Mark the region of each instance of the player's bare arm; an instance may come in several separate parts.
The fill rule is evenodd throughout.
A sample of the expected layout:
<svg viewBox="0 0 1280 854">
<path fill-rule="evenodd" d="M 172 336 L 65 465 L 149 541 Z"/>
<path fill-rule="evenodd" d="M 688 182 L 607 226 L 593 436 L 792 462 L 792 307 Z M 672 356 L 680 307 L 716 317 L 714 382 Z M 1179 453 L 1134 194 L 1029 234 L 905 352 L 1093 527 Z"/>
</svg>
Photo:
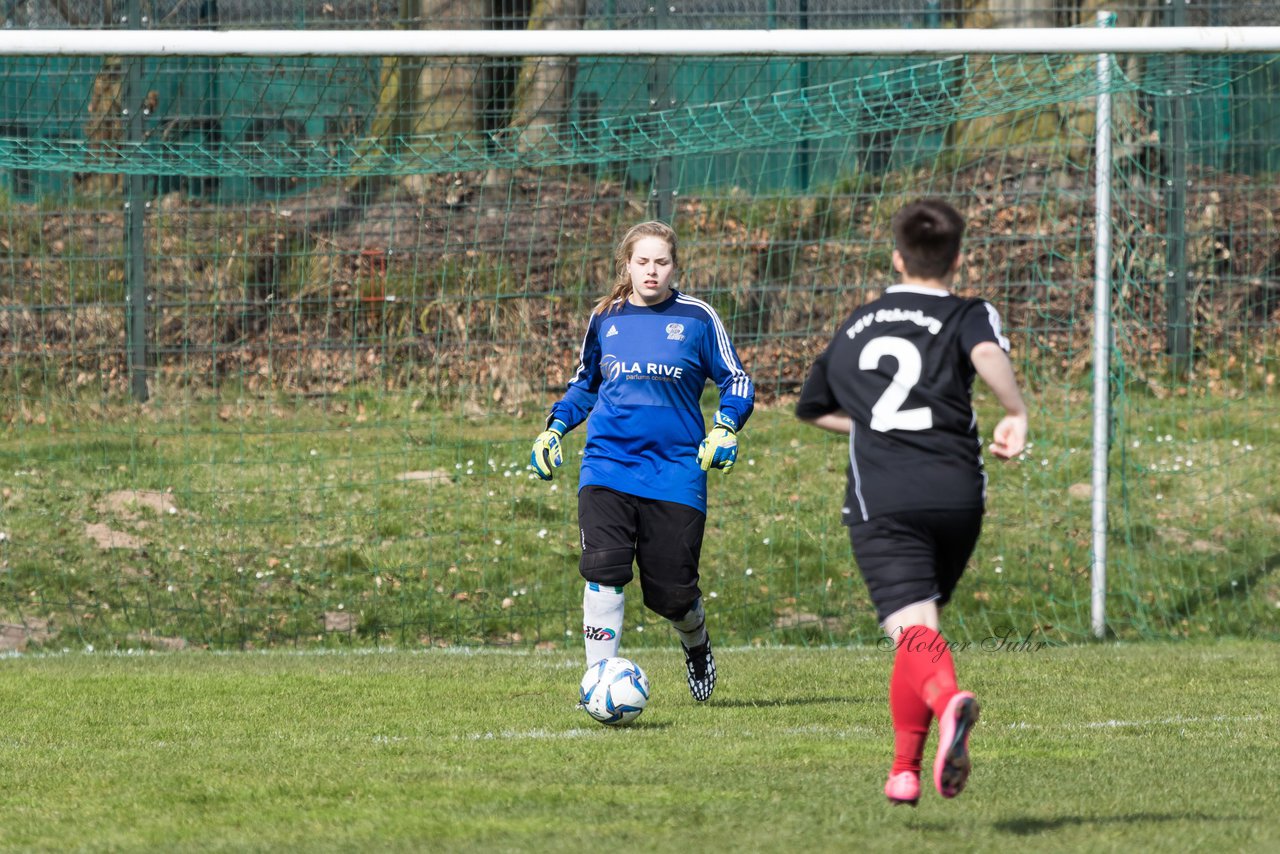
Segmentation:
<svg viewBox="0 0 1280 854">
<path fill-rule="evenodd" d="M 982 342 L 975 346 L 969 356 L 978 374 L 995 394 L 1006 413 L 996 427 L 989 447 L 994 455 L 1002 459 L 1013 459 L 1025 449 L 1028 426 L 1027 411 L 1010 361 L 1006 353 L 995 342 Z"/>
<path fill-rule="evenodd" d="M 828 431 L 848 435 L 852 430 L 852 420 L 850 416 L 841 411 L 835 411 L 810 419 L 799 419 L 804 422 Z"/>
</svg>

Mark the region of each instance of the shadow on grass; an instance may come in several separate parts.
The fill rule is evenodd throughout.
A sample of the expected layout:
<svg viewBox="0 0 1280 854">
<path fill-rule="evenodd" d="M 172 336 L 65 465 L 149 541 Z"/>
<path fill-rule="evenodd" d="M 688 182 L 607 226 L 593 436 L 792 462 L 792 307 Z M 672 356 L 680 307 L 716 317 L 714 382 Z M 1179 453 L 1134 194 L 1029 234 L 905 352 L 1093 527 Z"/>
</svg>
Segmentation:
<svg viewBox="0 0 1280 854">
<path fill-rule="evenodd" d="M 1208 591 L 1196 589 L 1185 594 L 1181 600 L 1172 607 L 1165 618 L 1166 624 L 1175 626 L 1184 620 L 1191 619 L 1204 605 L 1226 601 L 1230 601 L 1239 596 L 1248 596 L 1258 584 L 1280 568 L 1280 552 L 1265 558 L 1259 565 L 1235 578 L 1227 578 L 1215 588 Z"/>
<path fill-rule="evenodd" d="M 616 732 L 638 731 L 655 732 L 669 729 L 673 725 L 671 721 L 643 719 L 638 718 L 624 724 L 604 724 L 588 717 L 576 723 L 572 728 L 575 733 L 583 731 L 593 731 Z"/>
<path fill-rule="evenodd" d="M 802 697 L 778 699 L 749 699 L 745 698 L 723 699 L 715 698 L 708 702 L 708 706 L 731 708 L 763 708 L 837 704 L 860 704 L 872 702 L 884 702 L 880 699 L 842 696 L 821 696 L 819 697 Z"/>
<path fill-rule="evenodd" d="M 663 720 L 657 721 L 653 721 L 646 719 L 638 719 L 624 725 L 616 726 L 602 725 L 602 728 L 609 730 L 624 730 L 659 731 L 668 729 L 672 727 L 672 722 Z"/>
<path fill-rule="evenodd" d="M 995 822 L 993 828 L 998 831 L 1020 836 L 1029 836 L 1071 827 L 1095 825 L 1119 825 L 1173 822 L 1256 822 L 1258 817 L 1212 815 L 1189 813 L 1140 813 L 1111 816 L 1096 816 L 1072 815 L 1047 818 L 1023 818 Z"/>
</svg>

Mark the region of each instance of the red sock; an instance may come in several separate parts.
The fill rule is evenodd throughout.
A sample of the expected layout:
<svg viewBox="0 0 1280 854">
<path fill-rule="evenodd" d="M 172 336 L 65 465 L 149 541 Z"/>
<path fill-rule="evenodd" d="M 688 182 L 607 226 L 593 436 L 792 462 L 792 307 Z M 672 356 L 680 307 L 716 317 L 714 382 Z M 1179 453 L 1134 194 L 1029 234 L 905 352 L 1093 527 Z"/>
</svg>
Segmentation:
<svg viewBox="0 0 1280 854">
<path fill-rule="evenodd" d="M 932 718 L 932 712 L 904 677 L 908 669 L 902 661 L 907 654 L 899 647 L 890 681 L 889 692 L 889 702 L 894 732 L 894 757 L 891 775 L 906 771 L 920 773 L 924 745 Z"/>
<path fill-rule="evenodd" d="M 957 691 L 954 663 L 949 647 L 939 632 L 924 626 L 907 626 L 899 637 L 890 687 L 890 700 L 895 732 L 895 753 L 894 774 L 899 770 L 919 770 L 924 737 L 932 717 L 942 715 L 948 702 Z"/>
</svg>

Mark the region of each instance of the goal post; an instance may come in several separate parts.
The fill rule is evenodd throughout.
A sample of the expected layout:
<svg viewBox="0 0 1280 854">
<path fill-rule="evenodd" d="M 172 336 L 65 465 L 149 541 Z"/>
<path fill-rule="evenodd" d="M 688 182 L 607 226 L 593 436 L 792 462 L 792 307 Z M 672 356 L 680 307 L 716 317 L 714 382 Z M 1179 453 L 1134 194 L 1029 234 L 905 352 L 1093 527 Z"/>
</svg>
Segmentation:
<svg viewBox="0 0 1280 854">
<path fill-rule="evenodd" d="M 1031 634 L 1056 641 L 1262 632 L 1274 622 L 1274 413 L 1280 303 L 1273 240 L 1280 153 L 1270 140 L 1280 28 L 1097 28 L 1060 30 L 670 31 L 639 40 L 635 31 L 0 31 L 0 372 L 17 488 L 0 548 L 0 618 L 99 644 L 189 642 L 216 645 L 347 642 L 569 644 L 577 637 L 573 458 L 551 488 L 523 472 L 532 428 L 569 377 L 587 312 L 610 278 L 613 241 L 637 217 L 670 216 L 680 235 L 685 287 L 720 311 L 762 395 L 734 481 L 720 484 L 709 514 L 704 579 L 718 636 L 739 642 L 869 642 L 878 632 L 837 520 L 841 447 L 791 426 L 789 402 L 841 316 L 893 280 L 887 252 L 892 211 L 918 194 L 950 197 L 969 220 L 963 293 L 988 298 L 1004 316 L 1033 409 L 1033 446 L 1016 467 L 990 464 L 991 520 L 952 618 L 969 639 Z M 1169 245 L 1193 286 L 1180 328 L 1198 348 L 1189 370 L 1167 350 Z M 517 109 L 524 73 L 556 74 L 555 108 Z M 1185 217 L 1170 216 L 1169 188 L 1184 178 Z M 989 428 L 992 402 L 977 388 L 980 416 Z M 55 506 L 66 524 L 42 522 Z"/>
<path fill-rule="evenodd" d="M 1094 225 L 1095 259 L 1093 330 L 1092 397 L 1093 417 L 1091 491 L 1091 520 L 1092 540 L 1090 560 L 1091 604 L 1091 628 L 1095 637 L 1104 638 L 1107 632 L 1106 583 L 1107 571 L 1108 505 L 1107 485 L 1109 477 L 1110 435 L 1110 363 L 1112 299 L 1111 148 L 1111 81 L 1114 59 L 1111 53 L 1099 53 L 1097 60 L 1098 89 L 1095 135 L 1095 221 Z M 1098 14 L 1099 27 L 1107 27 L 1111 18 L 1103 11 Z"/>
</svg>

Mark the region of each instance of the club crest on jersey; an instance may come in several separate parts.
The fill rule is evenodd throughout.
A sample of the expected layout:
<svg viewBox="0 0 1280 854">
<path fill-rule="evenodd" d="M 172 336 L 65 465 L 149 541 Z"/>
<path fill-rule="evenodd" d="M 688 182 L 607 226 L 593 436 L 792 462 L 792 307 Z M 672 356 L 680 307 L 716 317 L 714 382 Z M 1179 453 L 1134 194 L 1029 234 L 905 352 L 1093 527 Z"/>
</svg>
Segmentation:
<svg viewBox="0 0 1280 854">
<path fill-rule="evenodd" d="M 682 323 L 673 322 L 666 326 L 667 340 L 683 341 L 685 338 L 684 332 L 685 328 Z"/>
<path fill-rule="evenodd" d="M 606 337 L 612 337 L 618 335 L 619 333 L 615 325 L 611 324 L 611 325 L 605 336 Z"/>
</svg>

